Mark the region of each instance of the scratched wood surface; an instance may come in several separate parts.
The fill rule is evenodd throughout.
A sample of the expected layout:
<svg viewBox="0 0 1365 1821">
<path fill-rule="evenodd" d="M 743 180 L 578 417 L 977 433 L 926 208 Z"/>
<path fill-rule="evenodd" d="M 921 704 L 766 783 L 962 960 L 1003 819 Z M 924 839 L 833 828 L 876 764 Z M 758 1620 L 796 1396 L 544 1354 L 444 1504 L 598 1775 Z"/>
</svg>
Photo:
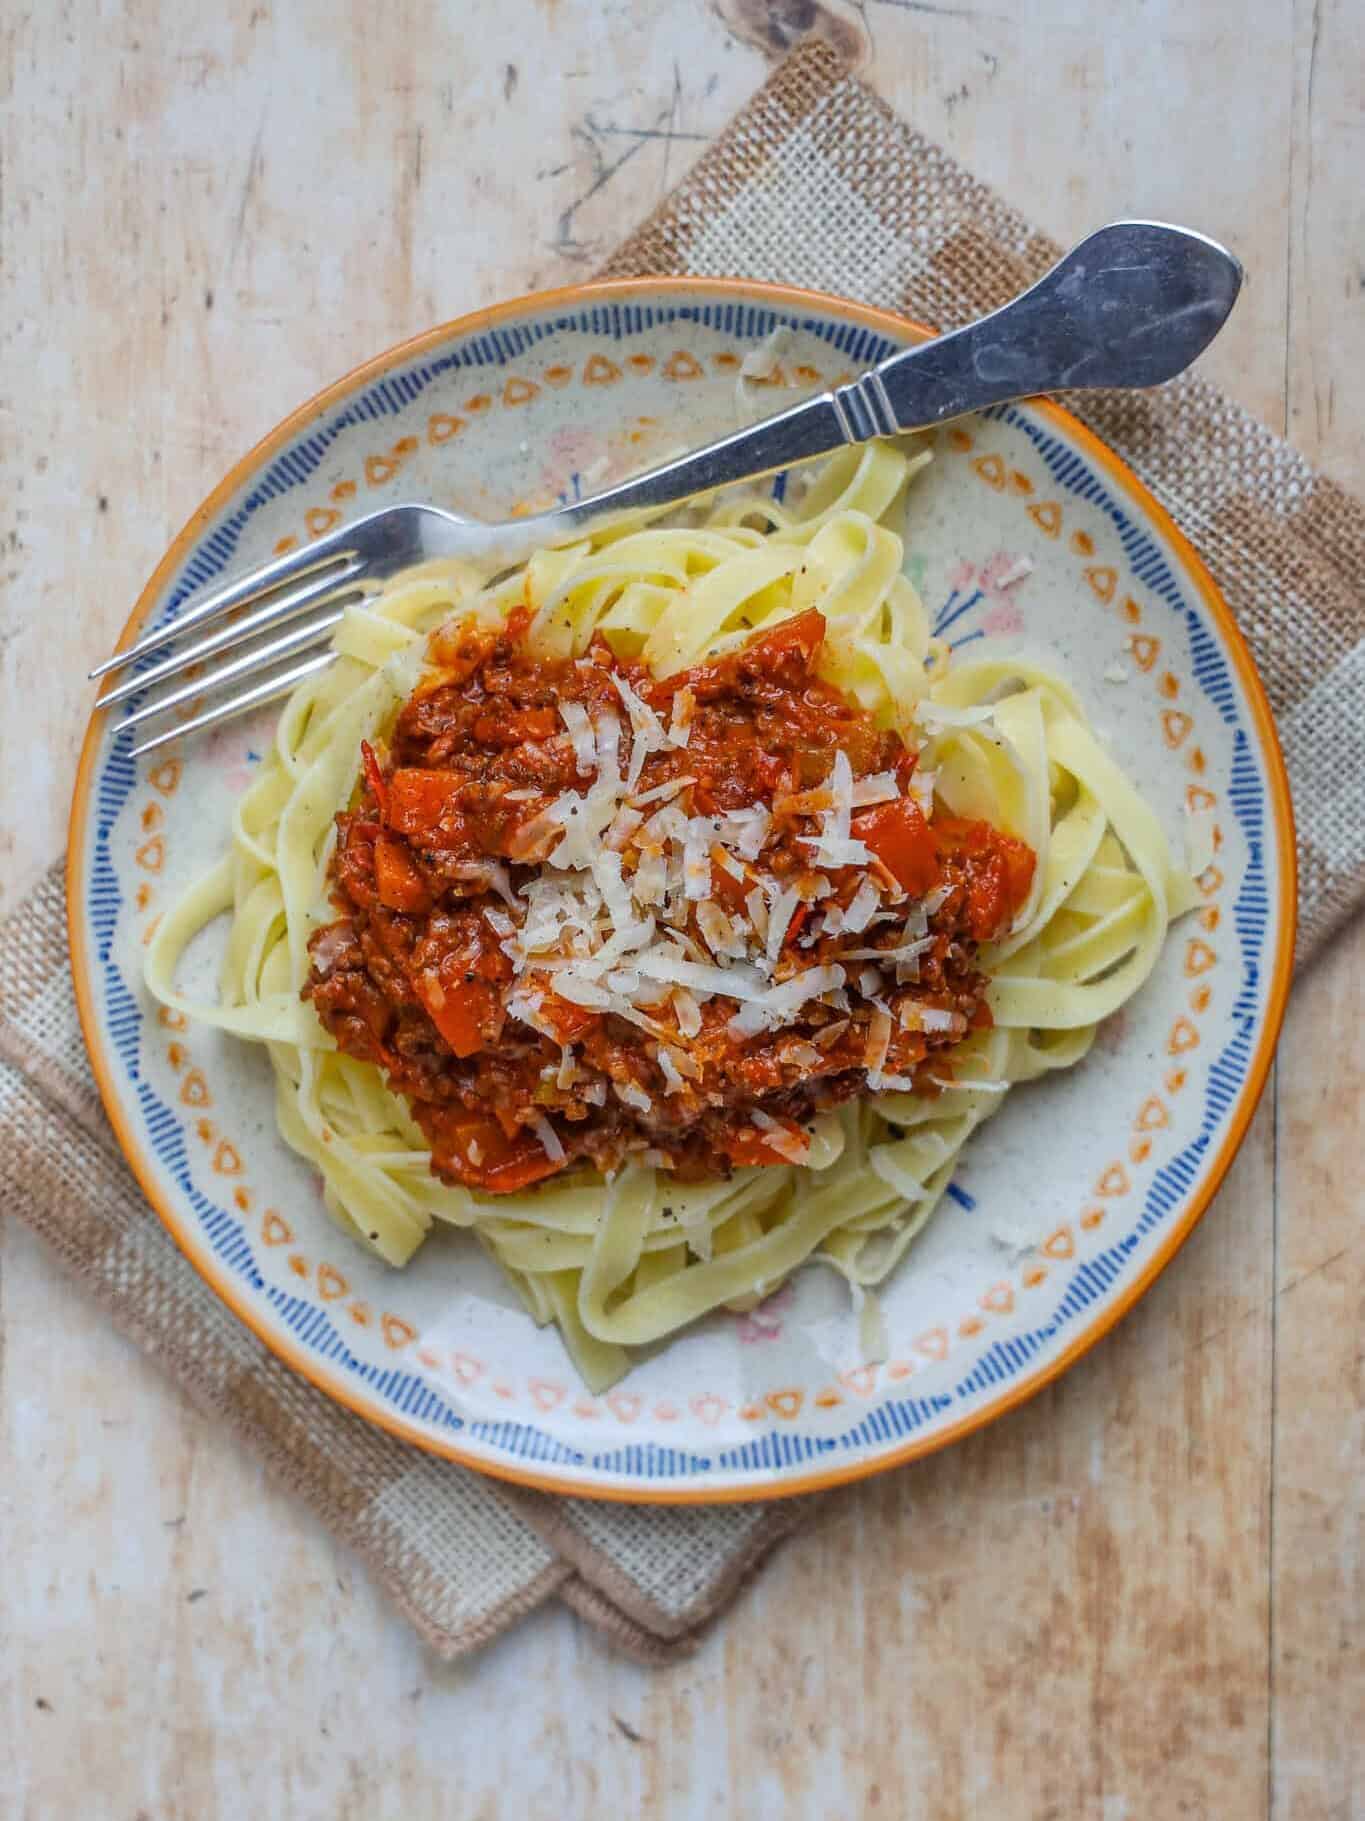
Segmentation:
<svg viewBox="0 0 1365 1821">
<path fill-rule="evenodd" d="M 4 1821 L 212 1821 L 249 1812 L 358 1821 L 439 1817 L 950 1817 L 1338 1821 L 1365 1814 L 1365 1524 L 1362 1517 L 1365 1273 L 1359 1164 L 1365 1063 L 1365 928 L 1356 926 L 1298 989 L 1272 1086 L 1228 1185 L 1183 1255 L 1112 1339 L 1029 1407 L 946 1455 L 846 1493 L 775 1561 L 689 1663 L 651 1674 L 613 1657 L 561 1610 L 545 1610 L 471 1662 L 435 1667 L 345 1554 L 85 1307 L 22 1228 L 0 1223 L 0 1807 Z M 1209 362 L 1220 382 L 1349 486 L 1365 487 L 1365 12 L 1356 0 L 1160 0 L 1103 10 L 1052 0 L 930 5 L 926 0 L 392 0 L 382 9 L 358 0 L 11 0 L 0 12 L 0 778 L 0 905 L 14 900 L 60 850 L 91 659 L 105 650 L 164 543 L 230 461 L 315 387 L 401 336 L 495 298 L 581 276 L 650 207 L 803 29 L 826 30 L 858 54 L 880 92 L 1063 239 L 1121 212 L 1189 219 L 1230 241 L 1252 274 L 1245 299 Z"/>
</svg>

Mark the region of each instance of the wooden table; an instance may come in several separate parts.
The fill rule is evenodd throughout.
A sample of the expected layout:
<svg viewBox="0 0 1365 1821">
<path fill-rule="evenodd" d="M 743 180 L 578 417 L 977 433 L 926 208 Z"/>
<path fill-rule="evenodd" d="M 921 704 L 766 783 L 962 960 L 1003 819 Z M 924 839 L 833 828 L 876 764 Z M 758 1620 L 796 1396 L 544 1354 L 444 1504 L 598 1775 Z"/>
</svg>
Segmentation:
<svg viewBox="0 0 1365 1821">
<path fill-rule="evenodd" d="M 87 1308 L 21 1226 L 0 1225 L 0 1811 L 7 1821 L 337 1817 L 948 1817 L 1340 1821 L 1365 1814 L 1361 1103 L 1365 1074 L 1365 927 L 1356 926 L 1297 989 L 1274 1082 L 1227 1187 L 1182 1256 L 1111 1340 L 1019 1414 L 920 1466 L 859 1487 L 785 1550 L 688 1664 L 651 1674 L 613 1657 L 560 1609 L 546 1610 L 473 1661 L 436 1667 L 304 1508 L 283 1497 Z M 941 5 L 922 0 L 446 0 L 109 1 L 13 2 L 3 13 L 0 715 L 4 899 L 12 902 L 60 851 L 91 660 L 107 648 L 162 546 L 225 467 L 296 401 L 377 348 L 491 299 L 584 275 L 724 124 L 795 31 L 812 22 L 862 49 L 880 91 L 1064 240 L 1120 212 L 1188 220 L 1226 238 L 1247 261 L 1251 284 L 1208 365 L 1228 389 L 1348 485 L 1365 489 L 1365 11 L 1356 0 L 1184 0 L 1090 9 L 1050 0 Z"/>
</svg>

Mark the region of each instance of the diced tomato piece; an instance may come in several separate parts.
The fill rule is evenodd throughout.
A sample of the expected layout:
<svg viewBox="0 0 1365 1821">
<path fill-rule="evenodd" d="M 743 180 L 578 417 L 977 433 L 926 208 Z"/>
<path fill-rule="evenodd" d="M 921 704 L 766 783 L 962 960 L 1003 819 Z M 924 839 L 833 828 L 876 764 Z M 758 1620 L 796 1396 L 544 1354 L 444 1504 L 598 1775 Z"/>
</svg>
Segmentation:
<svg viewBox="0 0 1365 1821">
<path fill-rule="evenodd" d="M 826 629 L 825 616 L 816 608 L 811 608 L 781 622 L 745 653 L 747 659 L 761 653 L 764 659 L 775 659 L 789 652 L 797 652 L 807 665 L 824 640 Z"/>
<path fill-rule="evenodd" d="M 1036 856 L 1033 849 L 1023 842 L 1011 837 L 1001 836 L 1009 899 L 1010 916 L 1015 915 L 1027 898 L 1032 885 L 1036 866 Z"/>
<path fill-rule="evenodd" d="M 389 800 L 386 819 L 390 827 L 405 835 L 419 837 L 431 835 L 439 829 L 446 835 L 462 826 L 458 803 L 459 795 L 467 781 L 462 774 L 451 771 L 420 768 L 400 768 L 393 773 L 388 786 Z"/>
<path fill-rule="evenodd" d="M 576 1042 L 600 1022 L 601 1014 L 548 993 L 542 1002 L 538 1014 L 541 1020 L 553 1030 L 558 1041 L 565 1045 Z"/>
<path fill-rule="evenodd" d="M 414 983 L 418 996 L 440 1035 L 457 1057 L 466 1058 L 482 1050 L 484 1043 L 483 1028 L 497 1002 L 497 995 L 489 986 L 478 980 L 463 981 L 451 986 L 445 985 L 428 969 L 417 976 Z"/>
<path fill-rule="evenodd" d="M 387 794 L 381 768 L 375 752 L 368 741 L 361 741 L 362 762 L 366 777 L 376 801 L 381 818 L 386 816 Z"/>
<path fill-rule="evenodd" d="M 548 1156 L 537 1137 L 520 1130 L 509 1137 L 495 1120 L 469 1119 L 455 1125 L 451 1149 L 459 1160 L 460 1174 L 466 1182 L 492 1193 L 513 1193 L 556 1172 L 561 1167 Z"/>
<path fill-rule="evenodd" d="M 1027 898 L 1037 859 L 1028 844 L 1003 834 L 984 821 L 946 817 L 935 820 L 933 831 L 940 853 L 961 859 L 965 873 L 968 919 L 972 935 L 978 940 L 989 940 L 1001 933 Z"/>
<path fill-rule="evenodd" d="M 876 806 L 855 816 L 852 823 L 852 835 L 863 842 L 891 874 L 902 889 L 916 897 L 926 896 L 938 882 L 940 869 L 934 835 L 915 801 L 907 796 Z"/>
<path fill-rule="evenodd" d="M 382 834 L 374 845 L 374 866 L 376 889 L 381 903 L 391 910 L 407 913 L 416 913 L 430 908 L 432 900 L 425 880 L 405 843 Z"/>
</svg>

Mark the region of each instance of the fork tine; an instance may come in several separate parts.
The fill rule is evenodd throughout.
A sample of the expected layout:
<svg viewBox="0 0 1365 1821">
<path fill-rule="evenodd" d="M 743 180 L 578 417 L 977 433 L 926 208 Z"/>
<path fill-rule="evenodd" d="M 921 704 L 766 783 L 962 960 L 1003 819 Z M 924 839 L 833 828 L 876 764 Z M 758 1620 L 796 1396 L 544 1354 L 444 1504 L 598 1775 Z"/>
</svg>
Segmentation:
<svg viewBox="0 0 1365 1821">
<path fill-rule="evenodd" d="M 171 741 L 232 717 L 291 692 L 298 682 L 331 664 L 338 655 L 335 651 L 325 650 L 292 667 L 209 709 L 181 725 L 170 728 L 132 748 L 129 757 L 134 758 L 158 748 Z"/>
<path fill-rule="evenodd" d="M 288 597 L 270 599 L 245 617 L 205 636 L 144 671 L 131 675 L 98 697 L 93 707 L 97 710 L 111 706 L 133 694 L 157 684 L 215 653 L 230 649 L 283 619 L 290 618 L 309 602 L 306 596 L 301 602 Z M 328 602 L 340 608 L 363 598 L 362 586 L 358 583 L 349 590 L 343 589 L 343 598 Z"/>
<path fill-rule="evenodd" d="M 352 525 L 301 551 L 290 553 L 240 577 L 194 603 L 163 626 L 111 656 L 89 672 L 91 680 L 125 666 L 147 652 L 159 648 L 201 621 L 254 601 L 258 596 L 278 589 L 297 578 L 314 578 L 276 601 L 281 617 L 351 580 L 365 568 L 365 562 L 342 533 L 356 530 Z"/>
<path fill-rule="evenodd" d="M 336 608 L 290 630 L 260 647 L 246 652 L 204 676 L 186 681 L 178 687 L 144 704 L 126 716 L 121 724 L 130 727 L 230 681 L 266 668 L 284 655 L 316 642 L 344 617 L 345 608 Z"/>
</svg>

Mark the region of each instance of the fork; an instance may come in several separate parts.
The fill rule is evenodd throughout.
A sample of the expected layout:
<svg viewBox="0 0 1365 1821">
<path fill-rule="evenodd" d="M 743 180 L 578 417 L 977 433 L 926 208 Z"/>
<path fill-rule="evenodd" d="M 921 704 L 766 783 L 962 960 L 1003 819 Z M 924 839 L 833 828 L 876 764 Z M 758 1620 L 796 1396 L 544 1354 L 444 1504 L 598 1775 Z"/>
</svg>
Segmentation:
<svg viewBox="0 0 1365 1821">
<path fill-rule="evenodd" d="M 871 439 L 925 429 L 991 406 L 1059 389 L 1142 388 L 1173 378 L 1195 360 L 1222 327 L 1241 288 L 1242 266 L 1224 247 L 1194 231 L 1156 222 L 1120 221 L 1101 228 L 1071 250 L 1036 284 L 990 315 L 951 333 L 894 354 L 848 384 L 820 394 L 590 497 L 506 523 L 491 524 L 418 502 L 376 511 L 204 594 L 168 622 L 92 669 L 91 678 L 129 669 L 130 674 L 98 697 L 96 709 L 108 708 L 182 676 L 186 680 L 134 703 L 121 725 L 130 729 L 234 682 L 248 686 L 131 748 L 133 757 L 279 697 L 335 659 L 323 644 L 351 601 L 405 567 L 437 557 L 462 557 L 506 569 L 610 512 L 670 506 L 721 487 L 761 477 Z M 186 632 L 224 622 L 183 645 Z M 194 667 L 225 658 L 205 675 Z"/>
</svg>

